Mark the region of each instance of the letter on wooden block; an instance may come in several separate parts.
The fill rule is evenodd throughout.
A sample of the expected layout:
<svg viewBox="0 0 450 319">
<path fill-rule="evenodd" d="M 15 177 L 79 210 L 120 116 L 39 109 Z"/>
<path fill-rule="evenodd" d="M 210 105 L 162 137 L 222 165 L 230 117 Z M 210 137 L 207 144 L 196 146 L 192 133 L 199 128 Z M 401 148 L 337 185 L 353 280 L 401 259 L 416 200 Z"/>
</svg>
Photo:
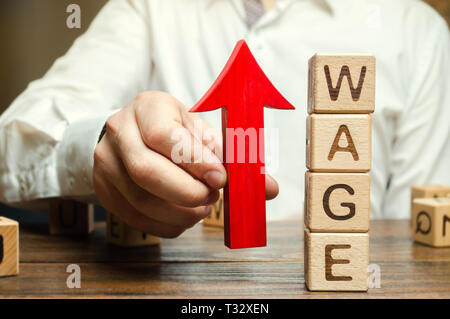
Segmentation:
<svg viewBox="0 0 450 319">
<path fill-rule="evenodd" d="M 106 234 L 108 242 L 119 246 L 126 247 L 133 247 L 155 245 L 160 244 L 161 238 L 157 237 L 141 232 L 130 227 L 122 221 L 116 216 L 111 213 L 107 212 L 106 217 Z"/>
<path fill-rule="evenodd" d="M 308 113 L 370 113 L 374 111 L 375 99 L 375 57 L 372 55 L 329 55 L 315 54 L 309 61 L 308 102 Z"/>
<path fill-rule="evenodd" d="M 429 198 L 446 197 L 450 197 L 450 186 L 436 185 L 415 185 L 411 187 L 411 206 L 413 201 L 416 198 Z"/>
<path fill-rule="evenodd" d="M 368 291 L 368 272 L 367 274 L 369 255 L 369 237 L 367 233 L 312 233 L 305 229 L 305 282 L 308 289 L 312 291 Z"/>
<path fill-rule="evenodd" d="M 17 275 L 19 272 L 19 226 L 17 222 L 10 219 L 4 217 L 0 217 L 0 277 L 7 276 Z"/>
<path fill-rule="evenodd" d="M 413 203 L 411 219 L 412 219 L 412 229 L 413 239 L 417 242 L 436 247 L 450 247 L 450 198 L 420 198 L 418 199 L 414 199 Z"/>
<path fill-rule="evenodd" d="M 51 199 L 49 202 L 49 230 L 51 235 L 85 235 L 91 233 L 94 229 L 94 205 L 78 202 L 73 200 Z"/>
<path fill-rule="evenodd" d="M 208 226 L 220 227 L 224 227 L 224 206 L 223 197 L 223 193 L 221 190 L 219 199 L 212 206 L 211 213 L 208 217 L 203 220 L 203 225 Z"/>
<path fill-rule="evenodd" d="M 347 115 L 313 114 L 308 116 L 306 126 L 307 130 L 306 135 L 307 139 L 306 146 L 306 164 L 309 170 L 320 172 L 366 172 L 370 170 L 371 166 L 371 115 Z"/>
<path fill-rule="evenodd" d="M 305 201 L 306 205 L 305 218 L 306 226 L 313 232 L 368 232 L 369 228 L 370 196 L 370 178 L 368 173 L 320 173 L 306 172 L 305 177 Z"/>
</svg>

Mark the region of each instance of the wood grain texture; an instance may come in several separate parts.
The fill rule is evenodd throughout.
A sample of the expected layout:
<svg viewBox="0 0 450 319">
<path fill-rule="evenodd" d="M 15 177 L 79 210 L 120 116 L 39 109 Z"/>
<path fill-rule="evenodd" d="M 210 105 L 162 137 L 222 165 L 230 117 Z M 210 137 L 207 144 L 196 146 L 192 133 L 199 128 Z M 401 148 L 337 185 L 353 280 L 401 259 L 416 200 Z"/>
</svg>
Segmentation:
<svg viewBox="0 0 450 319">
<path fill-rule="evenodd" d="M 135 247 L 142 246 L 157 245 L 161 243 L 161 238 L 150 235 L 136 230 L 130 227 L 118 218 L 118 217 L 111 213 L 107 212 L 106 217 L 106 237 L 109 243 L 120 246 L 125 247 Z"/>
<path fill-rule="evenodd" d="M 370 202 L 370 179 L 369 174 L 363 173 L 320 173 L 306 172 L 305 175 L 305 223 L 311 232 L 368 232 L 369 228 Z"/>
<path fill-rule="evenodd" d="M 368 234 L 362 233 L 312 233 L 305 229 L 304 253 L 305 255 L 305 280 L 307 288 L 312 291 L 368 291 L 368 286 L 369 245 L 369 238 Z"/>
<path fill-rule="evenodd" d="M 375 220 L 371 222 L 370 237 L 370 262 L 380 265 L 381 271 L 381 288 L 362 293 L 358 292 L 309 292 L 305 287 L 303 260 L 303 233 L 300 219 L 268 223 L 268 247 L 244 250 L 230 250 L 223 246 L 223 230 L 219 228 L 195 226 L 177 239 L 164 240 L 161 245 L 126 249 L 108 244 L 105 237 L 105 223 L 97 223 L 95 231 L 88 237 L 70 237 L 56 238 L 48 234 L 47 225 L 21 225 L 20 247 L 21 276 L 0 278 L 0 298 L 29 297 L 46 298 L 131 298 L 186 298 L 190 297 L 235 298 L 239 297 L 258 298 L 450 298 L 450 248 L 435 248 L 413 243 L 409 221 L 395 220 Z M 68 289 L 66 285 L 67 276 L 66 267 L 73 262 L 81 266 L 81 289 Z"/>
<path fill-rule="evenodd" d="M 49 216 L 49 232 L 53 235 L 86 235 L 90 233 L 94 230 L 94 205 L 79 202 L 72 200 L 54 199 L 49 200 L 49 208 L 48 212 Z"/>
<path fill-rule="evenodd" d="M 306 131 L 306 165 L 309 170 L 317 172 L 368 172 L 371 167 L 371 115 L 366 115 L 316 114 L 312 114 L 307 117 Z"/>
<path fill-rule="evenodd" d="M 370 113 L 374 111 L 375 101 L 375 56 L 367 54 L 363 55 L 343 54 L 330 55 L 316 54 L 309 60 L 308 101 L 308 113 Z"/>
<path fill-rule="evenodd" d="M 0 277 L 17 275 L 19 272 L 19 226 L 17 222 L 13 220 L 0 216 Z"/>
<path fill-rule="evenodd" d="M 411 215 L 411 230 L 415 241 L 421 243 L 436 247 L 450 247 L 450 198 L 420 198 L 414 200 Z"/>
<path fill-rule="evenodd" d="M 223 228 L 224 226 L 224 204 L 223 193 L 221 190 L 219 199 L 212 206 L 211 212 L 209 216 L 203 220 L 203 225 L 208 227 L 212 226 L 213 227 L 219 227 Z"/>
<path fill-rule="evenodd" d="M 412 204 L 414 199 L 419 198 L 423 198 L 444 197 L 450 197 L 450 186 L 438 185 L 414 185 L 412 186 L 411 187 L 411 206 Z"/>
</svg>

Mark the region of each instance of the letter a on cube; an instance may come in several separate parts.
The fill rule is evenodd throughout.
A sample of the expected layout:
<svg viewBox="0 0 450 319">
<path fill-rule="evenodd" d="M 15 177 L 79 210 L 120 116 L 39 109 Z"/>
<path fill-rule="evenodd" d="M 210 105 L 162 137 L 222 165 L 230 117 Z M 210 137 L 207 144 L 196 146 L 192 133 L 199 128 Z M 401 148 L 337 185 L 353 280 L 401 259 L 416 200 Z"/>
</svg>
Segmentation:
<svg viewBox="0 0 450 319">
<path fill-rule="evenodd" d="M 313 114 L 307 117 L 306 130 L 306 165 L 309 170 L 317 172 L 368 172 L 371 167 L 371 116 L 363 114 L 346 115 L 338 114 Z"/>
</svg>

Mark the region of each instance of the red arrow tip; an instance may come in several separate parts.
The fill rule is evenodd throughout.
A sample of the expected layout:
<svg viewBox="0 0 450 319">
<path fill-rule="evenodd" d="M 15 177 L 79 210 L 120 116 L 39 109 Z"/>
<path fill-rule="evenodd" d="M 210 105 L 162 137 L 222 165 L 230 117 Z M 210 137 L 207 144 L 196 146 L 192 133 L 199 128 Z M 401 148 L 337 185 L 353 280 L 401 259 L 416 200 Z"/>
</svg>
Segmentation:
<svg viewBox="0 0 450 319">
<path fill-rule="evenodd" d="M 248 100 L 259 101 L 257 107 L 267 106 L 268 107 L 282 109 L 295 109 L 279 92 L 272 84 L 259 66 L 246 43 L 243 39 L 237 42 L 237 43 L 230 57 L 222 71 L 212 86 L 206 93 L 190 110 L 190 112 L 198 112 L 209 111 L 223 107 L 233 107 L 232 103 L 235 101 L 237 95 L 241 95 L 243 99 Z"/>
</svg>

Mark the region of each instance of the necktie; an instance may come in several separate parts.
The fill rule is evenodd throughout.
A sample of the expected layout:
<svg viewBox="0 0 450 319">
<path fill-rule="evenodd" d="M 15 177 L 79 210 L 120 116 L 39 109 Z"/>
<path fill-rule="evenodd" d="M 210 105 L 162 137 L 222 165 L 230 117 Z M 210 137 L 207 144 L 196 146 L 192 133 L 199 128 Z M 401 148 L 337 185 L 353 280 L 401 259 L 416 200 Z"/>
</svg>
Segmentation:
<svg viewBox="0 0 450 319">
<path fill-rule="evenodd" d="M 262 0 L 243 0 L 246 14 L 246 21 L 248 28 L 251 28 L 261 17 L 265 12 L 264 7 L 261 1 Z"/>
</svg>

